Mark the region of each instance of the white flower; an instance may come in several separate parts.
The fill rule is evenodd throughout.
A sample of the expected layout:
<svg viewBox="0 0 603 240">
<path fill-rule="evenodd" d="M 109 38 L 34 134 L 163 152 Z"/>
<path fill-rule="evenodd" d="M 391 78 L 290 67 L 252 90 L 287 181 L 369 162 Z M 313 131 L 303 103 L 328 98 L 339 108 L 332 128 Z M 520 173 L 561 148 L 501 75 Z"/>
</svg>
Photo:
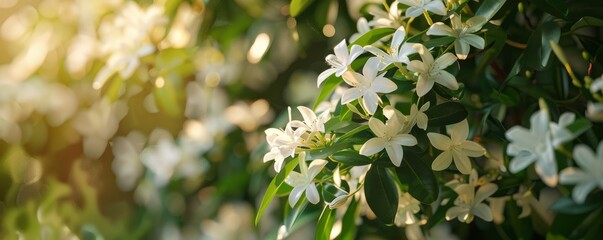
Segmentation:
<svg viewBox="0 0 603 240">
<path fill-rule="evenodd" d="M 420 210 L 420 202 L 414 198 L 407 192 L 400 194 L 398 207 L 396 215 L 394 222 L 396 226 L 400 226 L 409 225 L 417 223 L 417 220 L 414 214 L 418 213 Z"/>
<path fill-rule="evenodd" d="M 602 76 L 596 79 L 591 83 L 590 87 L 590 91 L 591 93 L 595 93 L 603 89 L 603 74 Z"/>
<path fill-rule="evenodd" d="M 411 106 L 410 113 L 408 117 L 408 124 L 406 124 L 412 128 L 415 125 L 419 127 L 421 129 L 426 130 L 428 123 L 428 118 L 426 114 L 424 113 L 429 109 L 430 105 L 430 102 L 427 102 L 422 105 L 420 109 L 418 107 L 416 103 Z"/>
<path fill-rule="evenodd" d="M 560 182 L 563 184 L 576 184 L 572 192 L 573 199 L 578 203 L 584 203 L 587 196 L 593 189 L 598 188 L 603 189 L 603 141 L 601 141 L 598 146 L 596 155 L 588 146 L 581 144 L 574 148 L 573 155 L 576 162 L 580 168 L 570 167 L 563 170 L 560 174 Z"/>
<path fill-rule="evenodd" d="M 497 184 L 489 183 L 482 186 L 475 193 L 475 186 L 471 184 L 459 184 L 454 190 L 458 195 L 457 199 L 454 202 L 455 206 L 451 207 L 446 213 L 446 220 L 449 221 L 457 217 L 459 221 L 468 223 L 472 222 L 475 216 L 479 217 L 486 221 L 492 221 L 493 219 L 492 211 L 488 205 L 482 202 L 496 192 L 498 188 Z"/>
<path fill-rule="evenodd" d="M 327 111 L 333 113 L 336 109 L 339 104 L 339 102 L 343 93 L 347 88 L 343 86 L 337 86 L 333 93 L 332 94 L 329 98 L 329 99 L 322 102 L 316 107 L 316 112 L 322 112 Z"/>
<path fill-rule="evenodd" d="M 585 113 L 586 116 L 592 121 L 599 122 L 603 122 L 603 103 L 589 102 L 587 104 L 587 109 Z"/>
<path fill-rule="evenodd" d="M 373 19 L 368 23 L 369 26 L 377 28 L 397 28 L 403 24 L 403 19 L 407 17 L 402 14 L 402 10 L 399 10 L 399 3 L 394 1 L 389 7 L 389 11 L 387 12 L 380 8 L 374 5 L 370 5 L 368 9 L 368 13 L 372 15 Z"/>
<path fill-rule="evenodd" d="M 529 189 L 522 185 L 517 193 L 516 193 L 512 196 L 513 200 L 515 200 L 518 206 L 522 208 L 522 211 L 518 217 L 520 218 L 524 218 L 530 215 L 531 213 L 531 207 L 530 202 L 535 201 L 535 199 L 532 193 Z"/>
<path fill-rule="evenodd" d="M 377 137 L 370 139 L 365 143 L 363 145 L 359 151 L 361 155 L 369 156 L 377 153 L 381 151 L 385 148 L 388 155 L 392 163 L 396 166 L 400 166 L 403 156 L 403 150 L 402 146 L 413 146 L 417 144 L 417 139 L 412 135 L 405 133 L 400 133 L 403 127 L 398 117 L 395 115 L 387 120 L 385 124 L 378 119 L 373 117 L 369 119 L 369 127 Z"/>
<path fill-rule="evenodd" d="M 174 143 L 172 139 L 166 138 L 161 138 L 158 142 L 156 146 L 150 147 L 142 151 L 141 156 L 141 162 L 153 173 L 154 179 L 153 177 L 154 182 L 157 186 L 162 187 L 168 183 L 174 174 L 175 169 L 182 157 L 179 147 Z"/>
<path fill-rule="evenodd" d="M 383 70 L 388 66 L 395 63 L 401 63 L 408 64 L 410 61 L 408 55 L 415 53 L 416 51 L 413 47 L 413 43 L 403 43 L 405 36 L 405 30 L 403 26 L 400 26 L 395 32 L 393 36 L 389 50 L 389 54 L 380 49 L 371 45 L 365 46 L 365 50 L 372 53 L 376 56 L 381 60 L 379 70 Z"/>
<path fill-rule="evenodd" d="M 446 8 L 441 0 L 399 0 L 397 1 L 410 7 L 405 12 L 406 17 L 416 17 L 421 15 L 424 11 L 428 11 L 438 15 L 446 15 Z"/>
<path fill-rule="evenodd" d="M 122 102 L 111 103 L 108 98 L 104 98 L 94 103 L 89 109 L 79 113 L 73 124 L 74 128 L 83 136 L 83 146 L 86 157 L 93 159 L 97 159 L 104 153 L 108 140 L 112 138 L 117 131 L 121 120 L 127 113 L 127 106 Z"/>
<path fill-rule="evenodd" d="M 507 154 L 514 156 L 510 163 L 509 169 L 511 173 L 516 173 L 524 169 L 531 164 L 535 162 L 535 168 L 536 172 L 547 185 L 551 187 L 556 186 L 558 181 L 557 168 L 557 164 L 555 160 L 554 147 L 564 142 L 571 140 L 574 136 L 565 128 L 574 118 L 571 113 L 563 114 L 560 118 L 560 124 L 550 123 L 547 109 L 544 108 L 532 115 L 530 121 L 531 125 L 531 129 L 526 129 L 520 126 L 514 126 L 506 132 L 506 136 L 511 142 L 507 148 Z"/>
<path fill-rule="evenodd" d="M 292 171 L 289 175 L 285 180 L 287 184 L 293 187 L 293 189 L 290 194 L 288 200 L 290 206 L 294 207 L 305 191 L 306 197 L 310 203 L 317 204 L 320 200 L 320 196 L 316 187 L 313 181 L 316 176 L 328 162 L 326 160 L 320 159 L 314 160 L 311 162 L 309 168 L 306 164 L 305 159 L 305 154 L 300 154 L 300 172 Z"/>
<path fill-rule="evenodd" d="M 433 86 L 436 82 L 452 90 L 457 90 L 459 86 L 454 76 L 446 71 L 444 69 L 454 63 L 457 58 L 451 53 L 446 53 L 444 54 L 434 61 L 433 57 L 429 51 L 423 44 L 415 44 L 414 47 L 421 56 L 422 61 L 416 60 L 411 61 L 407 66 L 408 70 L 412 71 L 418 74 L 419 76 L 416 89 L 418 96 L 421 97 L 431 90 Z"/>
<path fill-rule="evenodd" d="M 304 128 L 308 131 L 313 132 L 320 132 L 325 133 L 325 128 L 324 123 L 330 119 L 330 111 L 325 111 L 317 116 L 312 110 L 306 107 L 302 106 L 297 106 L 298 109 L 304 119 L 303 123 L 295 120 L 291 121 L 292 127 L 300 127 Z"/>
<path fill-rule="evenodd" d="M 397 89 L 396 83 L 384 77 L 385 72 L 378 76 L 378 72 L 379 58 L 370 58 L 366 63 L 363 69 L 363 74 L 360 74 L 353 71 L 348 71 L 343 74 L 343 78 L 345 82 L 352 86 L 352 88 L 346 90 L 342 95 L 341 104 L 345 104 L 357 99 L 362 98 L 361 104 L 369 114 L 374 114 L 381 100 L 377 93 L 390 93 Z"/>
<path fill-rule="evenodd" d="M 471 18 L 464 23 L 461 22 L 461 17 L 456 13 L 450 16 L 452 28 L 441 22 L 434 23 L 427 32 L 427 35 L 444 36 L 448 36 L 456 38 L 454 42 L 456 56 L 461 60 L 466 59 L 470 49 L 470 46 L 480 49 L 484 49 L 485 42 L 483 38 L 476 35 L 474 33 L 480 30 L 483 25 L 486 21 L 485 17 L 477 16 Z"/>
<path fill-rule="evenodd" d="M 302 136 L 306 131 L 306 129 L 302 127 L 299 127 L 293 131 L 293 127 L 290 121 L 286 126 L 284 130 L 279 129 L 275 128 L 270 128 L 265 131 L 267 141 L 270 146 L 270 151 L 263 156 L 263 163 L 271 160 L 275 160 L 274 168 L 276 172 L 280 172 L 282 168 L 283 164 L 285 158 L 290 156 L 293 157 L 296 149 L 301 143 L 303 141 Z"/>
<path fill-rule="evenodd" d="M 347 46 L 345 39 L 335 46 L 334 51 L 335 54 L 329 54 L 325 59 L 331 67 L 319 74 L 317 84 L 319 87 L 323 81 L 333 74 L 338 77 L 342 76 L 348 69 L 349 65 L 359 56 L 364 52 L 363 48 L 358 45 L 353 45 L 349 52 Z"/>
<path fill-rule="evenodd" d="M 356 40 L 364 34 L 369 31 L 370 31 L 370 27 L 366 18 L 362 17 L 360 17 L 357 22 L 356 27 L 357 25 L 357 32 L 353 34 L 352 35 L 349 40 L 350 42 L 354 42 Z"/>
<path fill-rule="evenodd" d="M 139 154 L 141 153 L 145 143 L 145 139 L 143 135 L 136 131 L 134 131 L 129 133 L 126 137 L 116 137 L 112 144 L 112 150 L 115 158 L 112 163 L 112 168 L 117 177 L 117 183 L 119 188 L 123 191 L 127 191 L 132 190 L 142 174 L 144 169 L 141 163 Z"/>
<path fill-rule="evenodd" d="M 463 174 L 470 174 L 472 168 L 469 157 L 478 157 L 484 155 L 485 149 L 477 143 L 466 140 L 469 133 L 469 127 L 467 121 L 463 120 L 462 122 L 455 124 L 450 135 L 451 137 L 437 133 L 428 133 L 427 135 L 432 145 L 436 148 L 443 151 L 432 163 L 432 170 L 439 171 L 446 169 L 453 161 L 458 170 Z"/>
<path fill-rule="evenodd" d="M 102 55 L 108 56 L 106 64 L 100 69 L 95 78 L 93 85 L 94 88 L 99 89 L 103 86 L 107 79 L 116 72 L 119 72 L 121 78 L 125 79 L 131 77 L 135 70 L 140 64 L 140 58 L 148 55 L 154 52 L 155 48 L 151 41 L 151 33 L 153 29 L 167 22 L 167 18 L 165 17 L 163 7 L 156 5 L 152 5 L 146 9 L 142 9 L 137 3 L 129 2 L 124 4 L 119 13 L 112 19 L 102 22 L 99 28 L 99 34 L 101 37 L 101 44 L 100 51 Z"/>
</svg>

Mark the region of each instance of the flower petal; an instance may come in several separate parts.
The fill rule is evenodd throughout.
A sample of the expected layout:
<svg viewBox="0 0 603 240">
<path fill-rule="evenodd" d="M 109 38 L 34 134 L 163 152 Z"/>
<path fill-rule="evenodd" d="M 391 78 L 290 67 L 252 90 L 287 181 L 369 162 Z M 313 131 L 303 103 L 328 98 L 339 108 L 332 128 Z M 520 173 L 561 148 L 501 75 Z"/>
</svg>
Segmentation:
<svg viewBox="0 0 603 240">
<path fill-rule="evenodd" d="M 314 179 L 316 176 L 324 167 L 328 162 L 328 161 L 321 159 L 316 159 L 311 162 L 308 168 L 308 176 L 310 179 Z"/>
<path fill-rule="evenodd" d="M 446 68 L 456 62 L 457 58 L 454 54 L 450 53 L 446 53 L 444 54 L 435 60 L 434 69 L 441 70 L 445 69 Z"/>
<path fill-rule="evenodd" d="M 537 156 L 535 156 L 532 152 L 524 151 L 520 151 L 511 161 L 509 167 L 509 169 L 511 173 L 516 173 L 526 168 L 535 161 Z"/>
<path fill-rule="evenodd" d="M 467 58 L 470 48 L 468 43 L 464 42 L 459 39 L 456 39 L 454 43 L 455 49 L 455 53 L 459 60 L 464 60 Z"/>
<path fill-rule="evenodd" d="M 431 12 L 442 16 L 446 15 L 446 8 L 442 2 L 443 1 L 438 0 L 434 0 L 424 5 L 423 8 Z"/>
<path fill-rule="evenodd" d="M 449 167 L 452 162 L 452 156 L 451 151 L 445 151 L 436 157 L 436 158 L 432 163 L 432 169 L 435 171 L 441 171 Z"/>
<path fill-rule="evenodd" d="M 379 67 L 380 59 L 376 57 L 372 57 L 368 59 L 363 68 L 362 73 L 363 74 L 365 79 L 375 79 L 376 76 L 379 69 Z"/>
<path fill-rule="evenodd" d="M 453 30 L 448 26 L 441 22 L 436 22 L 431 26 L 427 32 L 427 35 L 442 36 L 450 36 L 454 35 L 452 33 Z"/>
<path fill-rule="evenodd" d="M 445 71 L 441 71 L 436 74 L 432 76 L 434 81 L 440 84 L 449 89 L 453 90 L 457 90 L 459 87 L 458 83 L 453 75 Z"/>
<path fill-rule="evenodd" d="M 535 167 L 536 173 L 540 176 L 544 183 L 548 185 L 550 187 L 556 187 L 558 180 L 557 169 L 557 165 L 554 158 L 554 155 L 550 157 L 546 156 L 550 154 L 547 154 L 544 156 L 540 156 L 540 159 L 536 161 Z"/>
<path fill-rule="evenodd" d="M 330 68 L 320 73 L 317 79 L 317 87 L 321 87 L 319 86 L 329 77 L 335 73 L 338 70 L 334 68 Z"/>
<path fill-rule="evenodd" d="M 378 119 L 373 117 L 371 117 L 368 123 L 369 127 L 377 137 L 384 137 L 385 135 L 386 128 L 385 124 Z"/>
<path fill-rule="evenodd" d="M 429 64 L 434 63 L 434 61 L 433 57 L 427 48 L 422 44 L 414 44 L 413 47 L 419 54 L 424 64 L 428 65 Z"/>
<path fill-rule="evenodd" d="M 479 49 L 483 49 L 485 46 L 485 42 L 483 38 L 478 36 L 474 34 L 467 34 L 462 36 L 461 41 L 470 45 L 474 47 Z"/>
<path fill-rule="evenodd" d="M 480 187 L 475 194 L 474 201 L 474 203 L 478 203 L 483 201 L 487 198 L 494 194 L 498 189 L 498 187 L 496 184 L 492 183 L 488 183 Z"/>
<path fill-rule="evenodd" d="M 393 36 L 391 44 L 391 48 L 396 50 L 397 51 L 404 40 L 406 34 L 405 30 L 403 26 L 401 26 L 397 28 Z"/>
<path fill-rule="evenodd" d="M 451 148 L 452 143 L 449 137 L 446 136 L 438 133 L 434 133 L 430 132 L 431 133 L 427 133 L 427 135 L 432 145 L 436 148 L 443 151 L 448 150 Z"/>
<path fill-rule="evenodd" d="M 346 104 L 361 97 L 362 97 L 363 93 L 361 89 L 355 87 L 346 90 L 343 92 L 341 100 L 341 104 Z"/>
<path fill-rule="evenodd" d="M 574 158 L 577 163 L 581 168 L 586 170 L 591 169 L 597 169 L 597 162 L 603 160 L 603 159 L 599 159 L 598 161 L 595 155 L 590 148 L 585 145 L 581 144 L 574 148 L 573 154 Z"/>
<path fill-rule="evenodd" d="M 346 41 L 345 39 L 344 39 L 334 47 L 334 52 L 337 58 L 342 62 L 349 58 L 349 54 Z"/>
<path fill-rule="evenodd" d="M 344 81 L 350 85 L 356 87 L 361 85 L 362 81 L 364 81 L 364 76 L 360 74 L 353 71 L 346 71 L 342 76 Z"/>
<path fill-rule="evenodd" d="M 418 7 L 412 6 L 405 11 L 405 13 L 406 17 L 413 18 L 413 17 L 417 17 L 423 14 L 423 9 Z"/>
<path fill-rule="evenodd" d="M 387 144 L 385 148 L 388 155 L 392 163 L 397 167 L 399 167 L 401 163 L 403 156 L 403 148 L 399 145 L 397 145 Z"/>
<path fill-rule="evenodd" d="M 469 29 L 465 30 L 469 33 L 473 33 L 479 30 L 487 21 L 487 20 L 485 17 L 481 16 L 474 16 L 465 22 L 465 26 Z"/>
<path fill-rule="evenodd" d="M 379 97 L 376 93 L 372 92 L 365 92 L 365 93 L 362 99 L 362 104 L 369 114 L 372 115 L 375 113 L 379 103 L 381 101 Z"/>
<path fill-rule="evenodd" d="M 454 206 L 447 210 L 446 215 L 446 220 L 449 221 L 459 216 L 459 215 L 464 214 L 468 212 L 468 209 L 463 208 L 456 206 Z"/>
<path fill-rule="evenodd" d="M 494 219 L 493 218 L 492 212 L 489 206 L 483 203 L 481 203 L 473 207 L 471 213 L 472 213 L 476 216 L 484 220 L 485 221 L 490 222 Z"/>
<path fill-rule="evenodd" d="M 306 197 L 310 203 L 315 204 L 316 204 L 320 201 L 320 197 L 316 187 L 315 184 L 309 184 L 306 188 L 305 193 L 306 191 Z"/>
<path fill-rule="evenodd" d="M 580 204 L 584 203 L 585 200 L 588 195 L 596 186 L 596 182 L 584 182 L 575 186 L 572 192 L 572 196 L 575 201 Z"/>
<path fill-rule="evenodd" d="M 559 173 L 559 182 L 563 184 L 578 184 L 582 182 L 587 182 L 592 180 L 592 177 L 586 172 L 578 168 L 573 167 L 569 167 L 564 169 Z"/>
<path fill-rule="evenodd" d="M 426 65 L 422 62 L 418 60 L 414 60 L 409 62 L 407 66 L 407 69 L 413 72 L 420 73 L 427 73 L 429 70 Z"/>
<path fill-rule="evenodd" d="M 484 155 L 485 151 L 485 150 L 480 144 L 470 141 L 464 141 L 460 146 L 463 152 L 464 153 L 468 156 L 473 157 L 479 157 Z"/>
<path fill-rule="evenodd" d="M 360 154 L 366 156 L 370 156 L 377 153 L 381 151 L 385 148 L 386 142 L 384 138 L 372 138 L 363 144 L 359 151 Z"/>
<path fill-rule="evenodd" d="M 377 93 L 390 93 L 396 90 L 397 89 L 397 85 L 392 81 L 391 80 L 381 76 L 378 76 L 373 82 L 370 89 Z"/>
<path fill-rule="evenodd" d="M 454 144 L 458 144 L 463 142 L 467 139 L 469 132 L 469 127 L 467 119 L 455 124 L 453 127 L 451 134 L 451 139 Z"/>
<path fill-rule="evenodd" d="M 288 199 L 289 205 L 293 208 L 296 204 L 302 195 L 305 189 L 305 186 L 295 186 L 289 195 Z"/>
<path fill-rule="evenodd" d="M 363 53 L 364 53 L 364 49 L 361 46 L 357 45 L 352 45 L 350 52 L 349 59 L 347 59 L 347 65 L 349 65 L 358 57 Z"/>
<path fill-rule="evenodd" d="M 413 146 L 417 144 L 418 143 L 416 138 L 413 136 L 409 134 L 400 134 L 391 138 L 391 142 L 397 144 L 395 145 L 409 146 Z"/>
<path fill-rule="evenodd" d="M 433 87 L 434 83 L 435 83 L 433 79 L 429 79 L 425 74 L 423 74 L 419 76 L 417 83 L 416 91 L 418 96 L 421 97 L 427 94 Z"/>
<path fill-rule="evenodd" d="M 455 165 L 459 171 L 463 174 L 467 175 L 471 173 L 471 162 L 469 158 L 457 148 L 453 148 L 452 150 L 452 154 Z"/>
</svg>

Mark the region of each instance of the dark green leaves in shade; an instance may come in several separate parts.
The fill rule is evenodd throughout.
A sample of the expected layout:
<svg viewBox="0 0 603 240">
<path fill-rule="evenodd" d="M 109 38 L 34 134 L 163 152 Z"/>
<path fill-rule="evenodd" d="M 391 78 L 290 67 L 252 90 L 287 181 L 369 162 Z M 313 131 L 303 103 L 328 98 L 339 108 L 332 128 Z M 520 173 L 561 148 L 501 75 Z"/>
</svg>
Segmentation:
<svg viewBox="0 0 603 240">
<path fill-rule="evenodd" d="M 388 173 L 387 169 L 377 166 L 372 166 L 366 174 L 365 185 L 364 189 L 367 202 L 372 211 L 373 211 L 379 220 L 388 225 L 393 224 L 395 216 L 397 211 L 399 198 L 398 194 L 398 190 L 392 176 Z"/>
<path fill-rule="evenodd" d="M 423 203 L 428 204 L 432 203 L 437 199 L 439 192 L 439 188 L 437 180 L 431 168 L 417 155 L 410 151 L 406 151 L 401 167 L 395 169 L 401 183 L 408 185 L 408 191 L 411 196 Z"/>
<path fill-rule="evenodd" d="M 426 111 L 428 118 L 428 126 L 443 126 L 452 124 L 457 123 L 463 120 L 467 117 L 468 113 L 464 106 L 462 104 L 455 102 L 447 102 L 432 107 Z"/>
</svg>

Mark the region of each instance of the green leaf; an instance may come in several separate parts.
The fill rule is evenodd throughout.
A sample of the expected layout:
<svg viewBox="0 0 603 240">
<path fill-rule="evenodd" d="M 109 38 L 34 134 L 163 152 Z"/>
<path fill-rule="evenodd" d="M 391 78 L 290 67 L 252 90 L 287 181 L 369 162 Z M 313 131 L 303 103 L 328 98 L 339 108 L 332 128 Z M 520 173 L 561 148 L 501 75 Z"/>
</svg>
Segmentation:
<svg viewBox="0 0 603 240">
<path fill-rule="evenodd" d="M 520 101 L 521 100 L 519 94 L 515 89 L 511 88 L 505 88 L 502 93 L 495 89 L 494 88 L 490 94 L 490 97 L 500 103 L 507 106 L 516 106 Z"/>
<path fill-rule="evenodd" d="M 349 45 L 351 46 L 355 44 L 362 46 L 370 45 L 371 44 L 377 41 L 386 36 L 390 35 L 395 32 L 395 29 L 391 28 L 376 28 L 367 32 L 361 36 Z"/>
<path fill-rule="evenodd" d="M 554 16 L 565 19 L 567 17 L 568 13 L 568 8 L 565 0 L 530 0 L 531 3 L 538 8 Z"/>
<path fill-rule="evenodd" d="M 448 37 L 444 37 L 434 38 L 424 42 L 423 44 L 426 48 L 430 48 L 443 46 L 448 45 L 456 40 L 454 39 L 456 38 L 447 36 Z"/>
<path fill-rule="evenodd" d="M 401 182 L 407 184 L 409 188 L 408 191 L 414 198 L 425 204 L 430 204 L 437 200 L 439 193 L 439 186 L 436 178 L 431 168 L 418 156 L 410 151 L 405 151 L 404 162 L 403 160 L 400 168 L 396 168 L 396 172 Z"/>
<path fill-rule="evenodd" d="M 357 230 L 356 221 L 357 215 L 357 211 L 358 203 L 354 197 L 353 196 L 349 206 L 348 207 L 346 212 L 343 217 L 342 222 L 342 229 L 341 234 L 336 238 L 339 240 L 351 240 L 355 239 L 355 237 Z"/>
<path fill-rule="evenodd" d="M 574 136 L 578 136 L 590 129 L 592 128 L 592 123 L 588 120 L 584 118 L 579 118 L 569 125 L 566 128 L 572 132 Z"/>
<path fill-rule="evenodd" d="M 428 126 L 443 126 L 452 124 L 457 123 L 463 120 L 467 117 L 468 113 L 464 106 L 462 104 L 455 102 L 446 102 L 432 107 L 426 111 L 428 118 Z"/>
<path fill-rule="evenodd" d="M 319 104 L 327 99 L 333 92 L 336 88 L 342 81 L 343 83 L 343 79 L 339 77 L 336 77 L 333 73 L 333 75 L 329 77 L 324 81 L 322 85 L 321 90 L 313 106 L 313 109 L 317 109 L 316 108 Z"/>
<path fill-rule="evenodd" d="M 320 159 L 324 159 L 333 154 L 334 153 L 338 152 L 347 148 L 351 147 L 353 144 L 350 142 L 343 141 L 324 148 L 317 149 L 309 151 L 306 154 L 306 158 L 307 160 Z"/>
<path fill-rule="evenodd" d="M 304 215 L 304 211 L 307 205 L 308 205 L 308 201 L 306 200 L 305 193 L 304 193 L 295 206 L 292 209 L 287 203 L 285 211 L 285 218 L 284 225 L 288 232 L 290 233 L 298 219 L 299 218 L 303 215 Z"/>
<path fill-rule="evenodd" d="M 476 11 L 475 16 L 481 16 L 486 18 L 486 20 L 490 20 L 500 9 L 504 4 L 507 0 L 486 0 L 481 3 L 481 4 L 480 8 Z"/>
<path fill-rule="evenodd" d="M 356 128 L 349 131 L 345 134 L 340 137 L 339 140 L 343 140 L 355 135 L 360 132 L 365 130 L 369 129 L 369 126 L 367 125 L 357 126 Z"/>
<path fill-rule="evenodd" d="M 164 76 L 164 83 L 162 87 L 153 88 L 153 93 L 156 100 L 158 104 L 160 109 L 169 115 L 173 117 L 181 116 L 182 109 L 181 108 L 182 104 L 179 98 L 183 94 L 179 94 L 178 90 L 176 86 L 181 84 L 181 78 L 178 74 L 172 73 Z"/>
<path fill-rule="evenodd" d="M 392 225 L 397 211 L 399 198 L 398 194 L 398 190 L 394 181 L 386 169 L 378 166 L 372 166 L 367 173 L 365 179 L 365 184 L 364 189 L 367 203 L 379 220 L 388 225 Z"/>
<path fill-rule="evenodd" d="M 336 211 L 332 210 L 327 206 L 325 206 L 322 212 L 318 222 L 317 224 L 317 228 L 315 234 L 315 239 L 318 240 L 329 240 L 330 238 L 331 231 L 334 223 L 336 219 Z"/>
<path fill-rule="evenodd" d="M 587 16 L 583 17 L 573 25 L 572 24 L 571 31 L 572 33 L 578 29 L 585 27 L 599 27 L 599 28 L 603 27 L 603 20 L 599 18 Z"/>
<path fill-rule="evenodd" d="M 542 70 L 547 64 L 552 51 L 551 41 L 558 43 L 560 36 L 560 28 L 556 23 L 552 22 L 546 22 L 539 27 L 535 32 L 533 32 L 528 41 L 524 56 L 522 59 L 524 64 L 529 67 L 539 70 Z"/>
<path fill-rule="evenodd" d="M 255 225 L 257 225 L 261 217 L 268 206 L 275 196 L 278 190 L 283 184 L 285 179 L 289 174 L 297 165 L 298 162 L 296 158 L 294 158 L 288 163 L 286 165 L 272 180 L 268 186 L 263 198 L 260 204 L 255 220 Z"/>
<path fill-rule="evenodd" d="M 292 17 L 296 17 L 297 16 L 307 8 L 314 0 L 292 0 L 290 6 L 289 5 L 290 11 L 290 13 Z"/>
<path fill-rule="evenodd" d="M 373 161 L 369 158 L 367 156 L 361 155 L 357 152 L 353 150 L 345 150 L 343 151 L 337 152 L 332 155 L 333 160 L 342 163 L 346 165 L 355 166 L 361 166 L 371 164 Z"/>
</svg>

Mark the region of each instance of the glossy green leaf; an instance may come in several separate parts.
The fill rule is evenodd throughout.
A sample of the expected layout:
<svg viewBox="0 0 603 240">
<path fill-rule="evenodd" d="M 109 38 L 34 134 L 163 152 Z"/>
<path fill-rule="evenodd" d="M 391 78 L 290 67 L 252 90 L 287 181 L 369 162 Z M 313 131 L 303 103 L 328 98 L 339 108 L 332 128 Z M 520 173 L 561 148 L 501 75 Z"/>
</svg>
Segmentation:
<svg viewBox="0 0 603 240">
<path fill-rule="evenodd" d="M 308 204 L 308 202 L 306 198 L 304 193 L 295 206 L 292 209 L 287 203 L 285 211 L 285 218 L 284 225 L 288 232 L 292 232 L 291 231 L 294 227 L 298 219 L 303 215 L 305 215 L 305 209 Z"/>
<path fill-rule="evenodd" d="M 577 30 L 578 29 L 586 27 L 599 27 L 599 28 L 603 27 L 603 19 L 598 18 L 594 17 L 586 16 L 584 17 L 583 17 L 578 21 L 572 25 L 571 30 L 573 32 Z"/>
<path fill-rule="evenodd" d="M 515 89 L 511 88 L 506 88 L 501 92 L 495 89 L 494 88 L 490 94 L 490 97 L 500 103 L 507 106 L 516 106 L 520 101 L 521 100 L 519 94 Z"/>
<path fill-rule="evenodd" d="M 343 140 L 353 136 L 362 131 L 369 129 L 369 126 L 367 125 L 361 125 L 349 131 L 340 137 L 339 140 Z"/>
<path fill-rule="evenodd" d="M 272 180 L 268 186 L 263 198 L 258 209 L 255 221 L 256 226 L 264 212 L 275 196 L 278 190 L 283 184 L 285 179 L 289 174 L 298 164 L 297 157 L 288 162 L 285 166 Z"/>
<path fill-rule="evenodd" d="M 400 168 L 396 168 L 396 172 L 401 182 L 408 185 L 408 191 L 411 196 L 423 203 L 430 204 L 437 200 L 439 193 L 439 186 L 436 178 L 432 170 L 424 160 L 423 160 L 417 155 L 410 151 L 405 151 L 405 155 Z"/>
<path fill-rule="evenodd" d="M 548 22 L 541 25 L 537 30 L 533 32 L 528 41 L 524 56 L 522 59 L 524 64 L 529 67 L 539 70 L 542 70 L 547 64 L 552 51 L 551 41 L 558 43 L 560 36 L 560 29 L 558 25 L 554 22 Z"/>
<path fill-rule="evenodd" d="M 315 149 L 307 152 L 306 154 L 306 158 L 307 160 L 320 159 L 325 159 L 332 154 L 348 148 L 352 146 L 353 145 L 351 142 L 347 142 L 343 141 L 345 142 L 340 142 L 324 148 Z"/>
<path fill-rule="evenodd" d="M 446 36 L 448 37 L 442 37 L 434 38 L 424 42 L 423 44 L 426 48 L 430 48 L 444 46 L 448 45 L 454 42 L 455 40 L 455 38 L 454 37 L 450 37 Z"/>
<path fill-rule="evenodd" d="M 379 220 L 388 225 L 392 225 L 397 211 L 399 198 L 396 184 L 388 172 L 386 168 L 376 166 L 372 166 L 367 173 L 365 179 L 365 184 L 364 189 L 367 203 Z"/>
<path fill-rule="evenodd" d="M 358 210 L 358 203 L 355 198 L 352 198 L 352 199 L 348 207 L 346 212 L 343 217 L 342 222 L 342 230 L 340 234 L 336 239 L 341 240 L 351 240 L 355 239 L 357 230 L 356 221 L 358 213 L 357 208 Z"/>
<path fill-rule="evenodd" d="M 333 160 L 334 160 L 341 163 L 352 166 L 361 166 L 371 164 L 373 161 L 369 158 L 367 156 L 361 155 L 357 152 L 353 150 L 347 150 L 343 151 L 337 152 L 332 155 Z"/>
<path fill-rule="evenodd" d="M 447 102 L 432 107 L 426 111 L 428 118 L 428 126 L 443 126 L 452 124 L 457 123 L 463 120 L 467 117 L 468 113 L 464 106 L 462 104 L 455 102 Z"/>
<path fill-rule="evenodd" d="M 296 17 L 297 16 L 307 8 L 314 0 L 291 0 L 291 4 L 289 5 L 290 13 L 292 17 Z"/>
<path fill-rule="evenodd" d="M 336 219 L 336 212 L 335 210 L 331 210 L 328 206 L 325 206 L 320 216 L 319 220 L 317 224 L 317 228 L 315 234 L 315 239 L 318 240 L 329 240 L 330 238 L 331 231 L 334 223 Z"/>
<path fill-rule="evenodd" d="M 386 36 L 393 34 L 396 30 L 392 28 L 375 28 L 365 33 L 360 37 L 350 44 L 349 46 L 356 44 L 361 46 L 365 46 L 373 43 L 377 41 Z"/>
<path fill-rule="evenodd" d="M 333 74 L 325 80 L 319 88 L 321 89 L 319 94 L 313 106 L 313 109 L 316 109 L 320 103 L 328 99 L 336 88 L 343 82 L 343 78 L 337 77 Z"/>
<path fill-rule="evenodd" d="M 475 16 L 480 16 L 484 17 L 488 20 L 490 20 L 500 9 L 504 4 L 507 0 L 486 0 L 481 3 L 481 4 L 480 8 L 476 11 Z"/>
<path fill-rule="evenodd" d="M 561 18 L 566 18 L 568 14 L 568 7 L 565 0 L 530 0 L 531 3 L 538 8 L 554 16 Z"/>
<path fill-rule="evenodd" d="M 153 88 L 153 93 L 158 105 L 161 110 L 169 115 L 174 117 L 181 116 L 182 108 L 181 99 L 178 99 L 181 95 L 176 87 L 181 80 L 180 76 L 176 74 L 169 74 L 164 77 L 164 85 L 159 88 Z"/>
</svg>

